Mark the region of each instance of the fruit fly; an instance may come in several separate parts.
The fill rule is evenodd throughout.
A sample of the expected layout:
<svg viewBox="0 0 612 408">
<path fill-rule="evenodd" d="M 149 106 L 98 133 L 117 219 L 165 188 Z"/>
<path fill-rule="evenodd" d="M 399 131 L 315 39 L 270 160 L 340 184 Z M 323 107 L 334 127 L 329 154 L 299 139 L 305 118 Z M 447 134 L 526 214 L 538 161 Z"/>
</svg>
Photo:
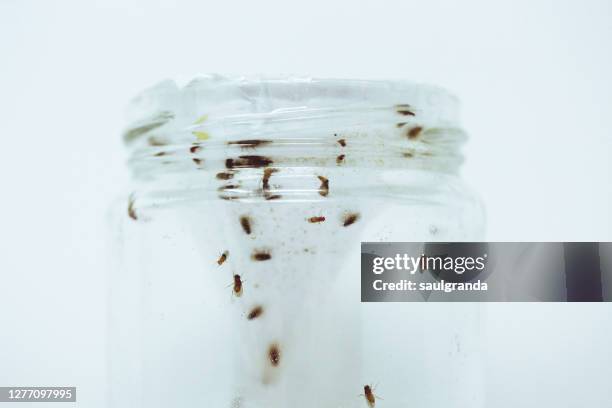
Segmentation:
<svg viewBox="0 0 612 408">
<path fill-rule="evenodd" d="M 324 197 L 328 195 L 329 193 L 329 181 L 326 177 L 322 176 L 317 176 L 321 183 L 319 190 L 319 194 Z"/>
<path fill-rule="evenodd" d="M 234 177 L 234 173 L 228 172 L 220 172 L 216 174 L 216 178 L 220 180 L 228 180 L 233 178 Z"/>
<path fill-rule="evenodd" d="M 228 158 L 225 162 L 226 169 L 243 168 L 257 168 L 269 166 L 273 163 L 273 160 L 267 157 L 256 155 L 243 155 L 236 158 Z"/>
<path fill-rule="evenodd" d="M 134 206 L 134 196 L 132 195 L 130 195 L 128 202 L 128 206 L 127 210 L 128 216 L 134 220 L 136 220 L 138 219 Z"/>
<path fill-rule="evenodd" d="M 408 116 L 415 116 L 415 114 L 411 106 L 407 104 L 398 104 L 400 105 L 396 105 L 396 112 L 401 115 Z"/>
<path fill-rule="evenodd" d="M 279 195 L 271 194 L 270 191 L 270 186 L 269 181 L 272 174 L 278 171 L 278 169 L 272 168 L 266 168 L 263 173 L 262 182 L 262 186 L 264 197 L 268 200 L 272 200 L 281 198 L 281 196 Z"/>
<path fill-rule="evenodd" d="M 271 344 L 268 350 L 268 355 L 270 362 L 273 367 L 277 367 L 280 363 L 281 354 L 280 351 L 278 344 L 274 343 L 272 344 Z"/>
<path fill-rule="evenodd" d="M 346 213 L 343 219 L 343 226 L 346 227 L 347 227 L 355 223 L 359 218 L 359 214 L 357 213 Z"/>
<path fill-rule="evenodd" d="M 229 255 L 229 253 L 227 250 L 223 252 L 217 261 L 218 265 L 222 265 L 227 259 Z"/>
<path fill-rule="evenodd" d="M 269 251 L 265 250 L 255 250 L 252 254 L 252 259 L 256 261 L 266 261 L 270 259 L 271 259 L 271 255 Z"/>
<path fill-rule="evenodd" d="M 237 145 L 241 147 L 242 148 L 255 148 L 259 146 L 271 143 L 271 141 L 269 140 L 253 139 L 249 140 L 247 140 L 231 141 L 227 142 L 228 145 Z"/>
<path fill-rule="evenodd" d="M 365 398 L 367 403 L 370 408 L 374 408 L 376 400 L 376 398 L 381 399 L 383 399 L 377 396 L 373 393 L 373 387 L 369 385 L 365 385 L 364 388 L 364 394 L 360 394 Z"/>
<path fill-rule="evenodd" d="M 417 126 L 412 128 L 408 131 L 408 138 L 412 140 L 417 139 L 423 129 L 421 126 Z"/>
<path fill-rule="evenodd" d="M 251 310 L 247 316 L 248 321 L 249 320 L 252 320 L 257 318 L 263 314 L 263 307 L 259 305 L 257 305 Z"/>
<path fill-rule="evenodd" d="M 246 216 L 241 216 L 240 219 L 240 223 L 243 229 L 246 234 L 251 234 L 251 222 L 250 217 Z"/>
<path fill-rule="evenodd" d="M 243 283 L 240 276 L 241 275 L 235 274 L 233 278 L 234 282 L 233 283 L 233 292 L 236 297 L 240 297 L 242 294 L 242 287 Z"/>
</svg>

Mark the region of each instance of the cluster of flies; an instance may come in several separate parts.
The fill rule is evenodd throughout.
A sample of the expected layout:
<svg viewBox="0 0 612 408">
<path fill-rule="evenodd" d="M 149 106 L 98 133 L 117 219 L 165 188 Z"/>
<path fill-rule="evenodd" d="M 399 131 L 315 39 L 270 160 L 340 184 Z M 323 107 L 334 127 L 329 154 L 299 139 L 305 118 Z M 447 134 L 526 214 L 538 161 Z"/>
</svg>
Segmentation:
<svg viewBox="0 0 612 408">
<path fill-rule="evenodd" d="M 267 359 L 271 367 L 278 367 L 281 362 L 281 348 L 280 344 L 276 342 L 272 342 L 268 347 L 267 354 Z M 279 170 L 271 167 L 265 167 L 263 171 L 262 182 L 261 180 L 264 196 L 271 194 L 270 190 L 270 177 Z M 254 230 L 254 222 L 251 216 L 247 215 L 242 215 L 238 217 L 238 222 L 243 232 L 247 235 L 253 234 Z M 252 261 L 258 262 L 267 261 L 272 258 L 271 252 L 267 249 L 259 249 L 253 251 L 250 257 Z M 233 275 L 232 291 L 234 296 L 239 297 L 243 295 L 243 278 L 238 274 Z M 249 310 L 246 316 L 248 320 L 254 320 L 260 318 L 264 313 L 264 307 L 261 305 L 256 305 Z M 324 197 L 327 197 L 329 193 L 329 180 L 323 176 L 317 176 L 320 182 L 319 194 Z M 342 226 L 348 226 L 356 222 L 359 217 L 359 213 L 346 213 L 342 221 Z M 317 215 L 307 218 L 308 223 L 321 223 L 327 219 L 323 216 Z M 219 266 L 223 265 L 228 259 L 229 255 L 229 251 L 225 250 L 217 260 Z M 239 157 L 240 160 L 247 160 L 251 163 L 268 163 L 268 160 L 263 160 L 259 158 L 254 159 L 250 155 L 249 158 Z"/>
<path fill-rule="evenodd" d="M 237 169 L 246 168 L 264 168 L 262 179 L 262 195 L 267 200 L 274 200 L 282 197 L 277 194 L 272 194 L 270 186 L 270 178 L 280 170 L 270 167 L 274 161 L 268 157 L 257 155 L 242 155 L 235 158 L 226 159 L 225 164 L 226 170 L 215 175 L 218 180 L 227 181 L 232 179 Z M 281 349 L 278 343 L 274 342 L 269 345 L 267 352 L 268 361 L 273 368 L 279 366 L 281 359 Z M 227 145 L 235 145 L 244 148 L 256 148 L 273 142 L 269 140 L 254 139 L 250 140 L 229 141 Z M 397 128 L 407 127 L 406 137 L 411 140 L 416 140 L 424 129 L 420 126 L 408 127 L 408 122 L 398 122 Z M 239 298 L 243 293 L 243 280 L 239 274 L 233 274 L 232 293 Z M 363 396 L 369 407 L 373 408 L 378 397 L 374 394 L 372 386 L 365 384 Z M 272 258 L 270 251 L 263 249 L 255 249 L 251 255 L 253 261 L 266 261 Z M 325 197 L 329 196 L 330 186 L 329 179 L 318 174 L 320 185 L 318 191 L 320 196 Z M 244 215 L 239 218 L 240 225 L 245 234 L 250 235 L 253 230 L 251 217 Z M 347 227 L 355 223 L 360 217 L 359 213 L 351 212 L 343 214 L 342 226 Z M 256 305 L 250 310 L 246 316 L 248 320 L 256 320 L 264 314 L 264 306 Z M 410 105 L 400 104 L 395 107 L 397 114 L 405 116 L 415 116 L 414 111 Z M 134 205 L 134 196 L 130 195 L 128 202 L 128 216 L 134 220 L 138 219 Z M 216 261 L 219 266 L 223 265 L 229 259 L 229 251 L 225 250 Z M 311 216 L 306 220 L 312 224 L 322 223 L 327 219 L 323 216 Z M 197 143 L 188 148 L 191 155 L 200 152 L 201 145 Z M 346 154 L 342 153 L 336 157 L 336 162 L 339 166 L 345 162 Z M 336 141 L 343 148 L 347 146 L 347 139 L 341 138 Z M 202 164 L 202 159 L 194 157 L 193 162 L 198 166 Z M 155 156 L 164 156 L 165 152 L 158 152 Z M 223 187 L 226 189 L 238 187 L 233 185 Z"/>
<path fill-rule="evenodd" d="M 268 346 L 267 355 L 267 359 L 272 367 L 276 367 L 280 364 L 281 358 L 281 349 L 278 343 L 273 342 Z M 239 297 L 243 295 L 243 280 L 239 274 L 233 274 L 232 292 L 234 296 Z M 258 262 L 271 260 L 272 256 L 271 253 L 266 249 L 255 249 L 251 255 L 251 259 Z M 245 234 L 249 235 L 253 233 L 252 219 L 248 216 L 244 215 L 239 218 L 240 225 Z M 264 307 L 261 305 L 256 305 L 250 309 L 246 316 L 247 320 L 254 320 L 260 318 L 264 313 Z M 228 250 L 225 250 L 220 256 L 217 261 L 218 266 L 225 264 L 228 260 L 230 254 Z"/>
<path fill-rule="evenodd" d="M 281 345 L 277 342 L 273 342 L 268 346 L 267 353 L 267 360 L 271 367 L 275 368 L 279 366 L 281 362 Z M 270 177 L 279 170 L 268 166 L 263 170 L 262 183 L 262 188 L 265 197 L 270 193 Z M 247 235 L 251 235 L 254 231 L 254 223 L 250 215 L 240 215 L 238 222 L 243 232 Z M 251 254 L 251 260 L 256 262 L 267 261 L 271 259 L 272 255 L 268 249 L 255 249 Z M 239 297 L 243 295 L 243 280 L 239 274 L 233 274 L 232 292 L 234 296 Z M 246 317 L 250 321 L 260 318 L 264 313 L 264 307 L 258 304 L 251 308 Z M 329 180 L 323 176 L 317 176 L 320 182 L 319 193 L 322 197 L 327 197 L 329 193 Z M 356 222 L 359 218 L 359 214 L 352 212 L 344 215 L 342 225 L 346 227 Z M 370 407 L 374 407 L 375 398 L 369 386 L 364 386 L 365 398 Z M 327 219 L 323 216 L 318 215 L 307 218 L 307 221 L 314 224 L 323 222 Z M 217 260 L 219 266 L 223 265 L 228 259 L 229 255 L 229 251 L 225 250 Z M 253 158 L 245 159 L 243 156 L 241 159 L 259 163 L 268 162 Z M 218 174 L 216 178 L 220 178 Z"/>
</svg>

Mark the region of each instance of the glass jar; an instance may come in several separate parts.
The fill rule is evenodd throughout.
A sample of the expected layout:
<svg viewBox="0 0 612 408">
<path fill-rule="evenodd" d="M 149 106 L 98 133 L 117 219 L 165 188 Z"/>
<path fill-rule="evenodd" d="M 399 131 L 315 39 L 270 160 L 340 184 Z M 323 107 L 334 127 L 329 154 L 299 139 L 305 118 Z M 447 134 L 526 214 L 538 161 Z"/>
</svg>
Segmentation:
<svg viewBox="0 0 612 408">
<path fill-rule="evenodd" d="M 133 101 L 124 138 L 130 152 L 131 188 L 114 210 L 116 251 L 111 294 L 110 407 L 203 407 L 357 407 L 378 405 L 389 407 L 481 407 L 483 396 L 479 349 L 478 305 L 466 303 L 360 303 L 360 242 L 365 241 L 468 241 L 481 239 L 484 227 L 482 205 L 456 175 L 462 160 L 459 150 L 466 137 L 458 124 L 458 101 L 440 88 L 403 82 L 285 79 L 229 79 L 217 76 L 200 77 L 181 88 L 170 80 L 146 91 Z"/>
</svg>

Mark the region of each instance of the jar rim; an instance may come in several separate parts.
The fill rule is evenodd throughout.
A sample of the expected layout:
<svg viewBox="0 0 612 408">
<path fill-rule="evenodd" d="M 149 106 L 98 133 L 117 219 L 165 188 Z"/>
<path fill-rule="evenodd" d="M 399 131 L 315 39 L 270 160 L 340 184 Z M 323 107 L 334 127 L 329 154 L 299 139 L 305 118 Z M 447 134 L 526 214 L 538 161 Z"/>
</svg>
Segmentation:
<svg viewBox="0 0 612 408">
<path fill-rule="evenodd" d="M 170 133 L 185 130 L 195 133 L 211 121 L 223 122 L 239 120 L 245 121 L 268 120 L 275 116 L 287 120 L 299 119 L 303 116 L 319 116 L 338 111 L 359 114 L 364 111 L 394 108 L 407 115 L 413 115 L 416 108 L 420 122 L 431 122 L 448 127 L 459 127 L 459 100 L 452 94 L 439 86 L 400 80 L 325 79 L 303 77 L 225 77 L 214 73 L 196 77 L 182 86 L 178 81 L 165 80 L 140 92 L 128 105 L 126 112 L 127 125 L 122 137 L 127 145 L 158 132 Z M 154 136 L 151 144 L 156 145 Z M 168 140 L 171 145 L 175 140 Z"/>
<path fill-rule="evenodd" d="M 165 81 L 143 92 L 132 101 L 128 114 L 131 124 L 123 136 L 130 152 L 130 167 L 137 180 L 173 180 L 168 184 L 175 185 L 179 177 L 192 183 L 194 173 L 231 177 L 235 180 L 220 187 L 225 193 L 229 186 L 236 190 L 239 171 L 245 184 L 256 173 L 260 179 L 264 168 L 285 169 L 296 178 L 304 177 L 304 172 L 320 174 L 322 170 L 345 171 L 360 169 L 409 169 L 455 174 L 463 159 L 458 149 L 467 138 L 459 126 L 459 101 L 440 87 L 403 81 L 344 80 L 288 77 L 282 78 L 228 78 L 217 75 L 197 77 L 182 88 L 175 81 Z"/>
<path fill-rule="evenodd" d="M 276 112 L 305 109 L 326 111 L 342 108 L 361 108 L 405 105 L 416 106 L 427 119 L 458 125 L 459 99 L 440 86 L 401 80 L 329 79 L 291 76 L 281 77 L 227 77 L 215 74 L 196 76 L 184 85 L 174 80 L 165 80 L 140 92 L 129 104 L 127 110 L 127 128 L 124 134 L 124 141 L 129 144 L 152 126 L 171 124 L 186 127 L 200 124 L 206 119 L 250 115 L 264 115 Z"/>
</svg>

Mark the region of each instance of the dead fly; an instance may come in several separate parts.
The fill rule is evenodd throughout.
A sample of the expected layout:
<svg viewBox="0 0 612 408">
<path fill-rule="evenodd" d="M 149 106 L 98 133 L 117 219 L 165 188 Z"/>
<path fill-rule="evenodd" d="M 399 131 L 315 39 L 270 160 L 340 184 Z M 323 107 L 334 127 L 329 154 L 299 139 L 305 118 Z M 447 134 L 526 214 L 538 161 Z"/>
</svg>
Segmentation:
<svg viewBox="0 0 612 408">
<path fill-rule="evenodd" d="M 251 234 L 252 231 L 251 226 L 251 221 L 250 217 L 246 216 L 241 216 L 239 220 L 240 220 L 240 223 L 243 229 L 246 234 Z"/>
<path fill-rule="evenodd" d="M 220 180 L 228 180 L 233 178 L 234 177 L 234 173 L 230 172 L 220 172 L 216 174 L 216 178 Z"/>
<path fill-rule="evenodd" d="M 269 251 L 265 250 L 256 250 L 252 253 L 251 258 L 256 261 L 266 261 L 271 259 L 271 255 Z"/>
<path fill-rule="evenodd" d="M 266 200 L 272 200 L 281 198 L 281 196 L 276 194 L 271 194 L 269 190 L 270 190 L 270 186 L 269 181 L 272 174 L 277 172 L 278 170 L 279 169 L 271 168 L 266 168 L 263 173 L 262 182 L 262 187 L 264 196 Z"/>
<path fill-rule="evenodd" d="M 263 156 L 253 155 L 244 155 L 237 158 L 230 158 L 226 159 L 225 164 L 226 168 L 230 169 L 237 168 L 257 168 L 264 167 L 268 166 L 273 163 L 272 159 Z"/>
<path fill-rule="evenodd" d="M 308 222 L 313 223 L 320 223 L 325 221 L 325 217 L 323 216 L 313 216 L 308 219 Z"/>
<path fill-rule="evenodd" d="M 257 306 L 256 306 L 251 310 L 247 316 L 247 320 L 251 320 L 255 319 L 259 317 L 263 314 L 263 307 L 259 305 Z"/>
<path fill-rule="evenodd" d="M 233 287 L 232 289 L 233 293 L 236 297 L 240 297 L 242 294 L 243 282 L 241 279 L 240 275 L 236 274 L 235 274 L 233 278 Z"/>
<path fill-rule="evenodd" d="M 338 156 L 337 155 L 336 162 L 339 165 L 343 163 L 345 158 L 345 156 L 346 155 L 342 154 Z"/>
<path fill-rule="evenodd" d="M 227 250 L 223 252 L 217 261 L 217 262 L 219 266 L 223 264 L 227 259 L 229 255 L 229 253 Z"/>
<path fill-rule="evenodd" d="M 200 150 L 201 148 L 201 146 L 196 144 L 196 145 L 191 146 L 189 150 L 190 152 L 190 153 L 194 154 Z"/>
<path fill-rule="evenodd" d="M 202 160 L 198 158 L 194 158 L 192 159 L 193 161 L 196 165 L 200 165 L 202 162 Z"/>
<path fill-rule="evenodd" d="M 326 177 L 322 176 L 317 176 L 318 178 L 321 182 L 321 184 L 319 188 L 319 194 L 322 196 L 326 197 L 329 193 L 329 181 Z"/>
<path fill-rule="evenodd" d="M 353 224 L 359 219 L 360 215 L 357 213 L 348 213 L 344 215 L 343 220 L 343 226 L 346 227 L 347 227 Z"/>
<path fill-rule="evenodd" d="M 364 394 L 360 394 L 360 396 L 364 396 L 369 407 L 372 408 L 375 406 L 376 398 L 381 399 L 383 399 L 377 396 L 373 393 L 373 387 L 369 385 L 365 385 L 364 388 Z"/>
<path fill-rule="evenodd" d="M 131 194 L 128 200 L 128 206 L 127 210 L 128 216 L 134 220 L 136 220 L 138 219 L 134 206 L 134 196 L 132 195 Z"/>
<path fill-rule="evenodd" d="M 395 106 L 396 110 L 397 113 L 402 115 L 409 116 L 415 116 L 415 114 L 412 109 L 410 105 L 406 104 L 399 104 Z"/>
<path fill-rule="evenodd" d="M 423 128 L 421 126 L 417 126 L 412 128 L 408 131 L 407 135 L 410 140 L 413 140 L 417 138 L 420 134 Z"/>
<path fill-rule="evenodd" d="M 271 344 L 268 350 L 268 355 L 270 362 L 273 367 L 277 367 L 280 363 L 280 356 L 281 358 L 280 350 L 278 344 L 274 343 L 272 344 Z"/>
<path fill-rule="evenodd" d="M 229 145 L 237 145 L 241 147 L 242 148 L 255 148 L 259 146 L 271 143 L 271 141 L 269 140 L 253 139 L 252 140 L 248 140 L 230 141 L 226 143 Z"/>
<path fill-rule="evenodd" d="M 278 171 L 278 169 L 272 168 L 266 168 L 263 173 L 262 184 L 263 190 L 266 191 L 270 189 L 269 180 L 272 174 Z"/>
<path fill-rule="evenodd" d="M 346 140 L 344 139 L 339 139 L 337 142 L 341 145 L 339 146 L 345 147 L 346 145 Z"/>
<path fill-rule="evenodd" d="M 397 128 L 401 128 L 407 124 L 407 122 L 401 122 L 396 124 Z"/>
<path fill-rule="evenodd" d="M 217 188 L 217 191 L 221 192 L 229 190 L 233 190 L 241 188 L 240 187 L 240 185 L 234 184 L 225 184 L 227 185 L 223 185 Z"/>
</svg>

